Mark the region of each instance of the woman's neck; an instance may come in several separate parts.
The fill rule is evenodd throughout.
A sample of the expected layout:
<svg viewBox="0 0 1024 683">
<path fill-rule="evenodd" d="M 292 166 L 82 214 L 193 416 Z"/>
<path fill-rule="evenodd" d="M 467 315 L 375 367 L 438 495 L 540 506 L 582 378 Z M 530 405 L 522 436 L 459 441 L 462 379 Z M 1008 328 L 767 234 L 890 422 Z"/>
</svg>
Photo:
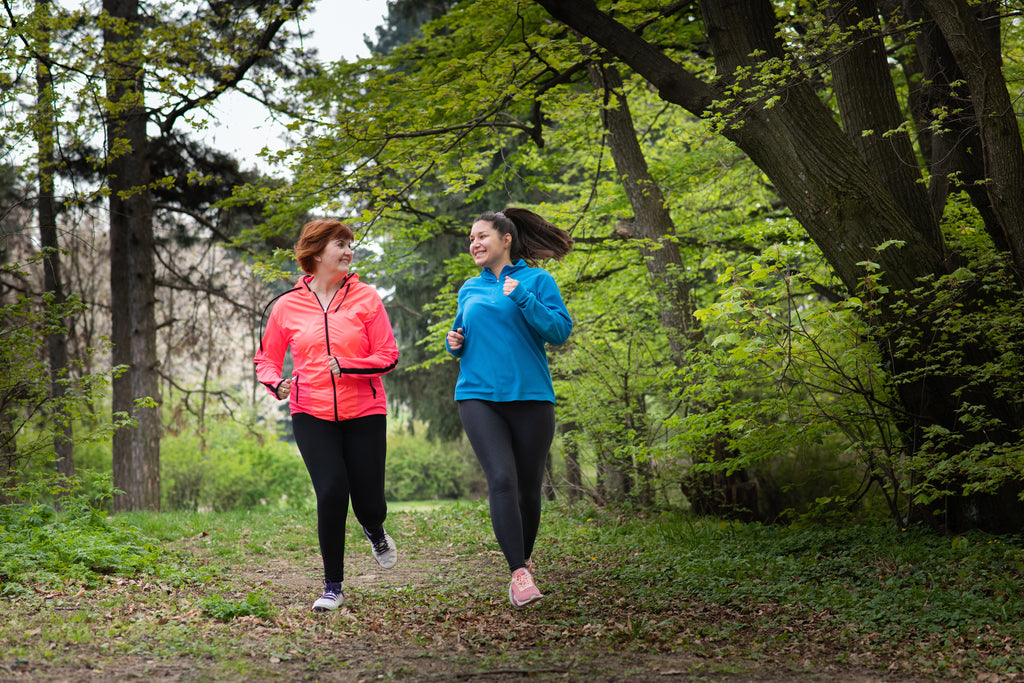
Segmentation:
<svg viewBox="0 0 1024 683">
<path fill-rule="evenodd" d="M 504 267 L 514 265 L 510 259 L 490 267 L 491 272 L 493 273 L 496 279 L 500 279 L 501 273 Z"/>
<path fill-rule="evenodd" d="M 334 295 L 340 288 L 342 284 L 347 277 L 347 274 L 336 277 L 330 277 L 314 274 L 309 283 L 310 289 L 324 302 L 330 302 Z"/>
</svg>

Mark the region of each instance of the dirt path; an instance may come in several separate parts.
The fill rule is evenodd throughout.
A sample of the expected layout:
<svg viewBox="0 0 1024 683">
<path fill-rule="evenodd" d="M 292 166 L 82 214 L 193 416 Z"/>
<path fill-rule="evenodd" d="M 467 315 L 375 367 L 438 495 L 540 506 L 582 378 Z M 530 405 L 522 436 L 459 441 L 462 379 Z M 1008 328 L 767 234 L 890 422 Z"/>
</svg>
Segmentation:
<svg viewBox="0 0 1024 683">
<path fill-rule="evenodd" d="M 345 605 L 331 614 L 313 614 L 309 608 L 319 591 L 319 558 L 313 548 L 286 555 L 268 553 L 247 564 L 226 569 L 216 585 L 173 589 L 143 581 L 113 582 L 110 589 L 44 597 L 36 606 L 16 604 L 20 612 L 11 618 L 26 620 L 27 637 L 52 638 L 53 661 L 18 662 L 2 659 L 0 681 L 300 681 L 529 681 L 619 682 L 720 681 L 731 683 L 790 683 L 814 681 L 862 682 L 919 680 L 907 675 L 887 676 L 876 661 L 863 668 L 847 664 L 825 634 L 809 623 L 805 634 L 758 633 L 758 642 L 747 642 L 748 632 L 738 628 L 732 641 L 713 642 L 733 620 L 750 618 L 707 605 L 680 605 L 678 610 L 649 614 L 593 587 L 570 569 L 538 568 L 540 586 L 558 587 L 539 603 L 518 611 L 508 604 L 502 558 L 496 553 L 436 548 L 411 550 L 392 571 L 379 569 L 366 548 L 348 551 Z M 212 592 L 237 601 L 255 592 L 267 598 L 277 613 L 270 621 L 247 615 L 224 624 L 202 614 L 199 606 Z M 76 628 L 58 635 L 44 632 L 55 614 L 87 624 L 95 637 L 86 639 Z M 772 640 L 783 636 L 797 644 L 775 647 Z M 185 549 L 199 557 L 210 554 L 198 545 Z"/>
<path fill-rule="evenodd" d="M 720 681 L 732 683 L 788 683 L 816 681 L 859 683 L 909 679 L 905 676 L 890 677 L 862 669 L 831 666 L 820 668 L 807 662 L 807 671 L 793 671 L 790 666 L 767 658 L 760 662 L 709 658 L 686 650 L 650 651 L 600 638 L 582 639 L 575 634 L 552 632 L 547 623 L 554 607 L 548 600 L 518 611 L 507 605 L 502 559 L 496 552 L 465 556 L 437 549 L 402 558 L 396 568 L 382 571 L 367 554 L 350 551 L 346 568 L 346 604 L 336 614 L 315 616 L 307 611 L 318 590 L 318 556 L 310 557 L 305 572 L 293 561 L 271 558 L 260 566 L 239 567 L 238 575 L 243 581 L 267 590 L 298 619 L 308 622 L 349 622 L 363 626 L 357 635 L 328 635 L 321 644 L 344 651 L 346 670 L 321 670 L 310 680 L 339 681 L 405 680 L 410 681 L 563 681 L 610 682 Z M 382 613 L 377 598 L 382 587 L 400 587 L 431 593 L 444 592 L 444 577 L 458 574 L 458 585 L 477 584 L 479 592 L 466 596 L 469 604 L 462 607 L 447 604 L 450 596 L 439 595 L 445 603 L 432 612 Z M 285 677 L 294 681 L 306 676 L 290 670 Z M 614 610 L 609 610 L 609 619 L 615 619 Z"/>
</svg>

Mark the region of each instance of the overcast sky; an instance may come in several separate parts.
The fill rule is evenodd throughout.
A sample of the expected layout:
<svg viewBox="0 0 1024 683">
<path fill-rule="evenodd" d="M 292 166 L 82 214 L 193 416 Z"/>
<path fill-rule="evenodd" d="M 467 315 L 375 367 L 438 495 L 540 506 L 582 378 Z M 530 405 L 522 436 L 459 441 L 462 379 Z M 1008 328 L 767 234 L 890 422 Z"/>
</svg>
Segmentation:
<svg viewBox="0 0 1024 683">
<path fill-rule="evenodd" d="M 369 55 L 363 39 L 364 35 L 375 37 L 375 28 L 383 23 L 387 14 L 387 0 L 317 0 L 313 14 L 304 23 L 304 28 L 313 32 L 311 41 L 324 61 L 343 59 L 351 60 Z M 215 109 L 218 122 L 202 135 L 209 145 L 227 152 L 238 154 L 243 161 L 243 166 L 250 167 L 258 163 L 257 154 L 264 146 L 274 149 L 281 149 L 280 132 L 267 118 L 264 109 L 245 98 L 233 93 L 218 99 Z"/>
</svg>

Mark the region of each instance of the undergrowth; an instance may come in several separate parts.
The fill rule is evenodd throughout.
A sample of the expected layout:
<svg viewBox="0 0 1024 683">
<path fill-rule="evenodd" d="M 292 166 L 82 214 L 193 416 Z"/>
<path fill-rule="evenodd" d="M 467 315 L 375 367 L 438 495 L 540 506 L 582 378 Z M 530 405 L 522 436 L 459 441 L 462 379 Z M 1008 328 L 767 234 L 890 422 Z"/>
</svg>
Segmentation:
<svg viewBox="0 0 1024 683">
<path fill-rule="evenodd" d="M 386 525 L 398 543 L 408 582 L 346 585 L 346 603 L 337 613 L 316 616 L 308 610 L 317 584 L 316 524 L 313 510 L 257 509 L 231 513 L 135 513 L 109 518 L 86 505 L 65 505 L 61 513 L 38 506 L 0 507 L 4 524 L 2 557 L 4 597 L 12 617 L 0 627 L 0 644 L 20 660 L 74 663 L 82 646 L 97 629 L 111 638 L 106 654 L 113 658 L 145 649 L 158 657 L 210 661 L 209 677 L 266 680 L 266 658 L 310 674 L 336 668 L 338 653 L 361 651 L 331 646 L 366 639 L 372 649 L 400 647 L 450 661 L 484 662 L 498 670 L 514 658 L 520 666 L 604 656 L 610 651 L 685 656 L 697 670 L 723 673 L 767 666 L 792 671 L 850 667 L 923 678 L 965 679 L 983 672 L 1024 672 L 1024 539 L 1018 536 L 939 536 L 927 530 L 867 524 L 838 527 L 768 526 L 694 517 L 678 511 L 651 512 L 547 503 L 535 555 L 539 585 L 548 597 L 526 610 L 514 610 L 506 603 L 507 569 L 495 542 L 485 501 L 431 507 L 393 507 Z M 283 591 L 273 583 L 239 580 L 244 572 L 257 575 L 270 559 L 308 579 L 309 596 Z M 371 562 L 357 523 L 350 515 L 347 537 L 354 564 Z M 387 658 L 371 663 L 350 660 L 355 676 L 373 671 Z M 48 643 L 36 643 L 31 633 L 47 633 Z M 307 647 L 308 638 L 327 647 Z"/>
<path fill-rule="evenodd" d="M 68 487 L 58 499 L 59 504 L 30 501 L 39 497 L 22 490 L 24 502 L 0 505 L 0 595 L 6 596 L 63 588 L 71 585 L 92 590 L 103 585 L 107 577 L 157 577 L 177 585 L 197 580 L 200 576 L 187 560 L 170 552 L 156 540 L 146 535 L 122 517 L 110 517 L 103 507 L 104 496 L 97 497 L 95 486 Z"/>
</svg>

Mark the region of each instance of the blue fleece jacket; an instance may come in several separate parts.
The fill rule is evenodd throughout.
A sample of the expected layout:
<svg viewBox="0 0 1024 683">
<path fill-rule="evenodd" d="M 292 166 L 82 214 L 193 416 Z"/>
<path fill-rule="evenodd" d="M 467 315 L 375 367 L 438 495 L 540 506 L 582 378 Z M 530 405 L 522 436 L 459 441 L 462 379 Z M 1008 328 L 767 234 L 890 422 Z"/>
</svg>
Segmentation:
<svg viewBox="0 0 1024 683">
<path fill-rule="evenodd" d="M 543 269 L 528 267 L 523 259 L 503 268 L 499 279 L 486 267 L 479 276 L 466 280 L 459 292 L 457 313 L 452 330 L 461 328 L 465 339 L 462 347 L 456 352 L 446 345 L 448 351 L 460 359 L 460 371 L 455 391 L 455 400 L 478 399 L 499 402 L 536 400 L 554 403 L 555 399 L 544 343 L 559 345 L 568 340 L 573 324 L 554 278 Z M 508 275 L 520 282 L 510 295 L 503 295 L 503 282 Z"/>
</svg>

